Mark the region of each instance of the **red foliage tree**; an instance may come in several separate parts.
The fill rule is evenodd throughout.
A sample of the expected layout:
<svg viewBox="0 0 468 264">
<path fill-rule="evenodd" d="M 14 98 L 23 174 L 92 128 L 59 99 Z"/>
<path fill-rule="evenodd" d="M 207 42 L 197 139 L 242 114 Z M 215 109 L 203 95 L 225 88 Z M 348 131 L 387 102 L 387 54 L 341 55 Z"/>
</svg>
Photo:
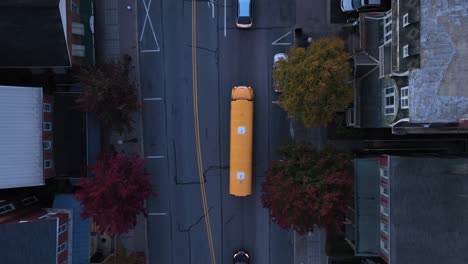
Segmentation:
<svg viewBox="0 0 468 264">
<path fill-rule="evenodd" d="M 107 232 L 110 236 L 126 233 L 136 225 L 136 218 L 139 213 L 147 214 L 144 205 L 145 200 L 152 194 L 154 195 L 149 178 L 144 169 L 144 160 L 136 156 L 127 156 L 121 153 L 115 154 L 106 153 L 102 157 L 91 169 L 95 176 L 94 178 L 82 179 L 79 184 L 81 188 L 75 193 L 75 197 L 80 201 L 84 208 L 81 214 L 81 218 L 92 218 L 98 227 L 101 233 Z"/>
<path fill-rule="evenodd" d="M 282 147 L 279 152 L 285 159 L 272 162 L 266 174 L 266 178 L 262 186 L 262 204 L 270 210 L 270 214 L 274 222 L 284 229 L 292 228 L 298 233 L 303 234 L 313 229 L 314 225 L 328 229 L 340 230 L 344 217 L 345 211 L 351 200 L 353 179 L 351 169 L 350 155 L 338 152 L 330 148 L 318 152 L 303 144 L 293 144 Z"/>
<path fill-rule="evenodd" d="M 77 76 L 80 82 L 82 89 L 79 97 L 76 101 L 80 109 L 90 113 L 94 113 L 104 128 L 111 128 L 120 133 L 132 130 L 134 120 L 131 118 L 133 113 L 141 110 L 141 106 L 139 102 L 134 83 L 129 78 L 131 56 L 124 56 L 123 60 L 114 60 L 108 61 L 96 66 L 81 67 Z"/>
</svg>

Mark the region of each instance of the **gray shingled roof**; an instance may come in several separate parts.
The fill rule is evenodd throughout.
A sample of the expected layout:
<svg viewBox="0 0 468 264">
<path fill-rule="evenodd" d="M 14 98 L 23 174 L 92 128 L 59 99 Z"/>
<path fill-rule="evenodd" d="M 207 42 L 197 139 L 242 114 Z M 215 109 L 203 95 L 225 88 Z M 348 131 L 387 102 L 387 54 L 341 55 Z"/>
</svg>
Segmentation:
<svg viewBox="0 0 468 264">
<path fill-rule="evenodd" d="M 57 247 L 56 243 L 57 229 L 57 222 L 56 218 L 51 220 L 43 220 L 17 224 L 0 224 L 0 262 L 14 264 L 19 263 L 23 264 L 56 263 L 56 253 Z"/>
<path fill-rule="evenodd" d="M 38 1 L 26 0 L 13 0 L 3 1 L 0 5 L 0 29 L 2 40 L 0 43 L 0 67 L 61 67 L 70 66 L 70 62 L 65 34 L 63 28 L 59 6 L 59 0 L 42 0 Z"/>
<path fill-rule="evenodd" d="M 371 19 L 365 19 L 365 52 L 355 54 L 355 72 L 356 76 L 355 85 L 355 109 L 357 113 L 356 121 L 359 127 L 368 128 L 384 127 L 386 124 L 381 113 L 382 113 L 382 90 L 381 83 L 379 79 L 379 70 L 377 65 L 369 65 L 376 63 L 379 58 L 379 36 L 381 35 L 382 27 L 380 21 Z"/>
<path fill-rule="evenodd" d="M 423 123 L 436 122 L 454 122 L 468 114 L 468 90 L 465 85 L 468 81 L 468 52 L 467 48 L 468 42 L 468 1 L 457 1 L 435 0 L 433 1 L 421 1 L 420 38 L 420 69 L 411 70 L 409 76 L 410 121 Z"/>
<path fill-rule="evenodd" d="M 468 263 L 468 159 L 417 158 L 399 157 L 391 157 L 389 162 L 391 178 L 390 187 L 390 229 L 391 237 L 390 260 L 391 264 L 411 263 L 438 264 L 455 264 Z"/>
<path fill-rule="evenodd" d="M 382 90 L 381 83 L 379 79 L 379 72 L 377 68 L 368 75 L 359 81 L 360 110 L 360 127 L 369 128 L 374 128 L 385 127 L 386 125 L 382 112 L 383 103 L 382 98 Z"/>
</svg>

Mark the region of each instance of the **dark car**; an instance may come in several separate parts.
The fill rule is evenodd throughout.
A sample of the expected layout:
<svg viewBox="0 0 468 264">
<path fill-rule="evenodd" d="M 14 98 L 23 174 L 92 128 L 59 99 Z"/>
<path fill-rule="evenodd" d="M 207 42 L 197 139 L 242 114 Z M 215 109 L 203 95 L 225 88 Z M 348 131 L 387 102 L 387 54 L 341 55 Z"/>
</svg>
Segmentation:
<svg viewBox="0 0 468 264">
<path fill-rule="evenodd" d="M 233 263 L 236 264 L 250 264 L 250 258 L 249 254 L 246 251 L 242 250 L 238 250 L 233 256 Z"/>
<path fill-rule="evenodd" d="M 236 26 L 239 28 L 248 28 L 252 27 L 253 23 L 252 14 L 252 0 L 237 0 L 238 6 L 238 14 L 236 22 Z"/>
</svg>

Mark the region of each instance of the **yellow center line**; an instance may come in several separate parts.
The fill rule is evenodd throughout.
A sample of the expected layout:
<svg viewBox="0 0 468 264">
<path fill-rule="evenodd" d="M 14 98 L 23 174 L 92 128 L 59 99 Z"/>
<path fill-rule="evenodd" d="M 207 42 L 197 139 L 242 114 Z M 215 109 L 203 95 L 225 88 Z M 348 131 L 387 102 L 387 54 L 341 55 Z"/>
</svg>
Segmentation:
<svg viewBox="0 0 468 264">
<path fill-rule="evenodd" d="M 204 215 L 205 222 L 207 234 L 211 257 L 212 264 L 216 264 L 216 259 L 213 242 L 211 228 L 206 192 L 205 183 L 203 175 L 203 167 L 201 149 L 200 139 L 199 124 L 198 100 L 197 73 L 197 61 L 196 46 L 197 42 L 196 33 L 196 0 L 192 0 L 192 75 L 193 87 L 194 113 L 196 145 L 197 156 L 198 172 L 199 177 L 202 200 Z"/>
</svg>

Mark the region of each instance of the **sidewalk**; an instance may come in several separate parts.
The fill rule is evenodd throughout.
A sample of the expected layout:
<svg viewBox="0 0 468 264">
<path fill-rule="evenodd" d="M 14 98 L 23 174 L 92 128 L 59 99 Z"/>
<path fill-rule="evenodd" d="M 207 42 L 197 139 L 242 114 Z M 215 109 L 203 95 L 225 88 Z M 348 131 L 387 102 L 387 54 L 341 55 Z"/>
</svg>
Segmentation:
<svg viewBox="0 0 468 264">
<path fill-rule="evenodd" d="M 129 79 L 134 81 L 139 99 L 141 95 L 139 80 L 138 44 L 137 17 L 136 0 L 119 1 L 113 0 L 100 0 L 95 2 L 96 58 L 97 64 L 110 59 L 122 58 L 123 55 L 128 54 L 132 59 Z M 142 126 L 142 112 L 133 114 L 134 124 L 134 130 L 127 134 L 121 135 L 116 133 L 112 133 L 110 141 L 118 152 L 122 151 L 128 154 L 137 154 L 143 157 Z M 138 216 L 136 228 L 128 233 L 117 238 L 117 243 L 121 243 L 126 247 L 129 252 L 144 252 L 148 257 L 146 230 L 146 222 L 143 216 Z M 117 144 L 118 140 L 130 140 L 136 138 L 136 143 L 130 142 L 125 142 L 122 144 Z"/>
<path fill-rule="evenodd" d="M 337 24 L 330 24 L 330 0 L 311 1 L 309 0 L 296 0 L 296 21 L 295 28 L 302 28 L 304 33 L 313 39 L 330 36 L 338 36 L 341 29 L 343 25 Z"/>
<path fill-rule="evenodd" d="M 330 0 L 313 1 L 307 0 L 296 0 L 296 23 L 294 29 L 301 28 L 303 33 L 314 40 L 322 37 L 341 36 L 344 24 L 330 24 Z M 294 234 L 294 264 L 324 264 L 328 263 L 328 258 L 325 251 L 326 235 L 326 231 L 317 229 L 307 235 L 301 236 Z M 332 142 L 327 139 L 326 127 L 322 127 L 306 128 L 298 122 L 293 122 L 294 133 L 296 142 L 306 142 L 319 149 L 328 144 L 337 145 L 342 143 Z"/>
</svg>

